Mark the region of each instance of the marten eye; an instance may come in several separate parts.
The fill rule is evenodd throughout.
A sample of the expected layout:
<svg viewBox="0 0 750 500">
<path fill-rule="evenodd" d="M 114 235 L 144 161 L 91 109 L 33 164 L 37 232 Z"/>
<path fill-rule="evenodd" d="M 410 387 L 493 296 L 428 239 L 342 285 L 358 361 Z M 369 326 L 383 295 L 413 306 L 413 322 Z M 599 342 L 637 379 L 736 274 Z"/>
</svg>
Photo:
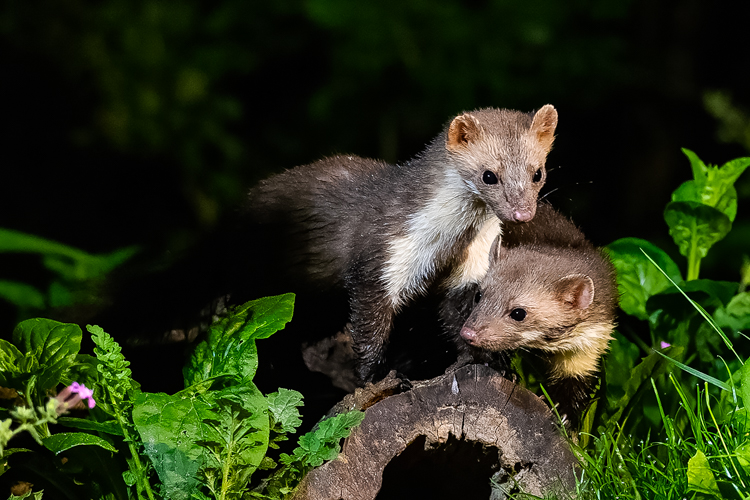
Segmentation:
<svg viewBox="0 0 750 500">
<path fill-rule="evenodd" d="M 512 319 L 519 322 L 524 320 L 527 314 L 525 310 L 521 308 L 516 308 L 511 311 L 510 316 Z"/>
<path fill-rule="evenodd" d="M 538 183 L 542 178 L 542 170 L 540 167 L 534 174 L 533 179 L 532 179 L 534 183 Z"/>
<path fill-rule="evenodd" d="M 496 184 L 498 181 L 496 175 L 492 172 L 488 170 L 483 173 L 483 177 L 482 179 L 484 183 L 489 185 Z"/>
<path fill-rule="evenodd" d="M 475 304 L 479 302 L 481 299 L 481 295 L 482 297 L 481 291 L 477 291 L 474 297 L 474 300 Z"/>
</svg>

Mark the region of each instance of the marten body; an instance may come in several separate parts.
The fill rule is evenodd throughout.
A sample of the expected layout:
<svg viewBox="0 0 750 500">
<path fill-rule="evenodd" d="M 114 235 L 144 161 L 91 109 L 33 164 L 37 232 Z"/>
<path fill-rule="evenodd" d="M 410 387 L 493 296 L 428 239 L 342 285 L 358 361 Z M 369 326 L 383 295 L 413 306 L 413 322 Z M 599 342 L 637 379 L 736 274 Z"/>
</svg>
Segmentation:
<svg viewBox="0 0 750 500">
<path fill-rule="evenodd" d="M 607 348 L 614 326 L 618 295 L 614 268 L 606 254 L 592 245 L 572 222 L 545 204 L 539 204 L 536 218 L 527 224 L 505 224 L 501 245 L 495 243 L 490 254 L 490 268 L 480 285 L 476 303 L 460 331 L 460 337 L 473 351 L 506 352 L 521 349 L 534 349 L 547 357 L 551 395 L 560 410 L 574 425 L 588 401 L 588 392 L 597 372 L 600 360 Z"/>
<path fill-rule="evenodd" d="M 414 298 L 424 293 L 438 276 L 448 276 L 446 286 L 455 290 L 480 282 L 487 270 L 489 249 L 500 231 L 500 221 L 529 221 L 534 217 L 538 193 L 546 178 L 545 161 L 553 141 L 558 113 L 548 104 L 534 114 L 486 108 L 457 116 L 417 158 L 401 166 L 352 156 L 335 156 L 272 176 L 250 191 L 242 219 L 265 230 L 266 238 L 258 240 L 283 267 L 261 270 L 269 273 L 260 280 L 277 278 L 310 290 L 339 289 L 346 293 L 358 377 L 364 381 L 371 379 L 381 366 L 395 314 Z"/>
</svg>

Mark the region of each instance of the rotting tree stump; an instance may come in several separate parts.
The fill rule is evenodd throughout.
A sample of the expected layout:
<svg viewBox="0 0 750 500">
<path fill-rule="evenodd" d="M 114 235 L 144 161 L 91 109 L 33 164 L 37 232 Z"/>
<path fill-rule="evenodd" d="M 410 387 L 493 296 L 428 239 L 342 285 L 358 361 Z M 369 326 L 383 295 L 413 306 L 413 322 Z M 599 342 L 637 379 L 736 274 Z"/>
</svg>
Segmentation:
<svg viewBox="0 0 750 500">
<path fill-rule="evenodd" d="M 336 413 L 356 408 L 365 410 L 367 416 L 345 441 L 339 457 L 312 471 L 305 477 L 293 498 L 315 500 L 394 498 L 504 498 L 504 494 L 521 491 L 540 496 L 549 491 L 573 490 L 575 482 L 575 458 L 554 422 L 552 412 L 540 398 L 503 377 L 491 368 L 481 365 L 468 365 L 430 380 L 415 383 L 411 389 L 396 394 L 400 382 L 393 373 L 377 384 L 368 386 L 347 396 L 331 413 Z M 503 486 L 500 490 L 490 488 L 490 477 Z"/>
</svg>

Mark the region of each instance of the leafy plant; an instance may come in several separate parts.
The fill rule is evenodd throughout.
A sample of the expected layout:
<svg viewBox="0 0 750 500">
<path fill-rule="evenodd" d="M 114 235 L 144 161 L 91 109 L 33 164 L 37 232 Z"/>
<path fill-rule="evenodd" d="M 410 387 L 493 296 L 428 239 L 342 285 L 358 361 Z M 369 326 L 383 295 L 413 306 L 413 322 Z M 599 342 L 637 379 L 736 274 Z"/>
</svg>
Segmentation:
<svg viewBox="0 0 750 500">
<path fill-rule="evenodd" d="M 585 418 L 580 443 L 575 447 L 583 466 L 579 497 L 590 498 L 593 490 L 601 497 L 639 498 L 711 498 L 747 498 L 750 494 L 747 434 L 750 428 L 746 406 L 750 398 L 750 367 L 735 344 L 748 340 L 739 330 L 750 326 L 750 300 L 740 283 L 699 279 L 701 262 L 713 245 L 730 231 L 737 212 L 736 180 L 750 164 L 750 157 L 733 160 L 720 167 L 704 164 L 693 152 L 683 149 L 690 162 L 694 179 L 683 183 L 674 193 L 663 214 L 674 242 L 688 263 L 684 281 L 679 267 L 666 252 L 649 242 L 635 238 L 622 238 L 607 247 L 618 274 L 622 311 L 640 321 L 622 321 L 605 364 L 605 399 L 595 418 Z M 728 349 L 732 356 L 725 360 L 723 355 Z"/>
<path fill-rule="evenodd" d="M 101 277 L 124 262 L 137 252 L 137 247 L 123 248 L 108 254 L 93 255 L 78 249 L 50 240 L 17 231 L 0 228 L 0 253 L 19 253 L 40 254 L 43 266 L 54 274 L 55 278 L 50 282 L 46 291 L 26 283 L 0 279 L 0 298 L 15 305 L 23 315 L 49 307 L 67 306 L 84 299 L 75 293 L 76 284 Z"/>
<path fill-rule="evenodd" d="M 79 484 L 55 482 L 69 496 L 80 496 L 82 488 L 87 496 L 107 498 L 237 499 L 248 493 L 249 482 L 257 470 L 278 469 L 254 488 L 252 496 L 278 499 L 290 493 L 309 469 L 335 457 L 339 450 L 338 444 L 363 417 L 361 412 L 346 413 L 320 423 L 318 429 L 302 437 L 291 455 L 282 454 L 278 463 L 268 456 L 269 449 L 276 449 L 301 423 L 298 407 L 302 405 L 302 395 L 284 388 L 265 397 L 252 382 L 257 366 L 256 340 L 269 337 L 291 320 L 295 296 L 290 294 L 247 302 L 211 326 L 205 340 L 196 347 L 184 371 L 186 388 L 174 395 L 145 393 L 135 381 L 118 344 L 99 326 L 86 327 L 93 337 L 95 357 L 80 354 L 81 328 L 43 319 L 26 320 L 15 329 L 13 341 L 0 344 L 1 386 L 14 389 L 27 403 L 9 412 L 9 418 L 0 422 L 0 460 L 13 464 L 11 455 L 23 450 L 6 448 L 7 440 L 26 430 L 49 451 L 67 456 Z M 75 376 L 94 389 L 98 405 L 84 418 L 59 416 L 57 399 L 50 399 L 45 406 L 33 405 L 61 382 L 65 383 Z M 74 452 L 78 448 L 106 450 L 111 455 L 83 458 Z M 49 422 L 74 428 L 75 432 L 49 432 Z M 47 457 L 41 456 L 42 467 L 55 468 Z"/>
</svg>

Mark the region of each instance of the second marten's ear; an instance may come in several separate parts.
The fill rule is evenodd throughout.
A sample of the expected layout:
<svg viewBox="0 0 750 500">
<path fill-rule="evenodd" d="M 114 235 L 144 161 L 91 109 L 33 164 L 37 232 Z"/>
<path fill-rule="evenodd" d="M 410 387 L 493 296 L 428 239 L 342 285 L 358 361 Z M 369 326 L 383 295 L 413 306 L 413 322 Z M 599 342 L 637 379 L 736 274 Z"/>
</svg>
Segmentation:
<svg viewBox="0 0 750 500">
<path fill-rule="evenodd" d="M 539 142 L 546 151 L 550 151 L 554 138 L 554 134 L 558 120 L 558 115 L 556 110 L 552 105 L 548 104 L 538 110 L 534 116 L 530 130 L 535 136 Z"/>
<path fill-rule="evenodd" d="M 490 248 L 489 257 L 489 261 L 490 265 L 499 260 L 503 258 L 507 250 L 501 244 L 501 239 L 502 235 L 500 233 L 494 240 Z"/>
<path fill-rule="evenodd" d="M 446 148 L 451 151 L 457 151 L 480 139 L 481 129 L 479 123 L 472 115 L 465 113 L 454 118 L 449 127 L 446 142 Z"/>
<path fill-rule="evenodd" d="M 582 274 L 571 274 L 559 280 L 555 285 L 555 289 L 560 300 L 565 303 L 577 309 L 585 310 L 592 304 L 594 296 L 594 284 L 591 278 Z"/>
</svg>

